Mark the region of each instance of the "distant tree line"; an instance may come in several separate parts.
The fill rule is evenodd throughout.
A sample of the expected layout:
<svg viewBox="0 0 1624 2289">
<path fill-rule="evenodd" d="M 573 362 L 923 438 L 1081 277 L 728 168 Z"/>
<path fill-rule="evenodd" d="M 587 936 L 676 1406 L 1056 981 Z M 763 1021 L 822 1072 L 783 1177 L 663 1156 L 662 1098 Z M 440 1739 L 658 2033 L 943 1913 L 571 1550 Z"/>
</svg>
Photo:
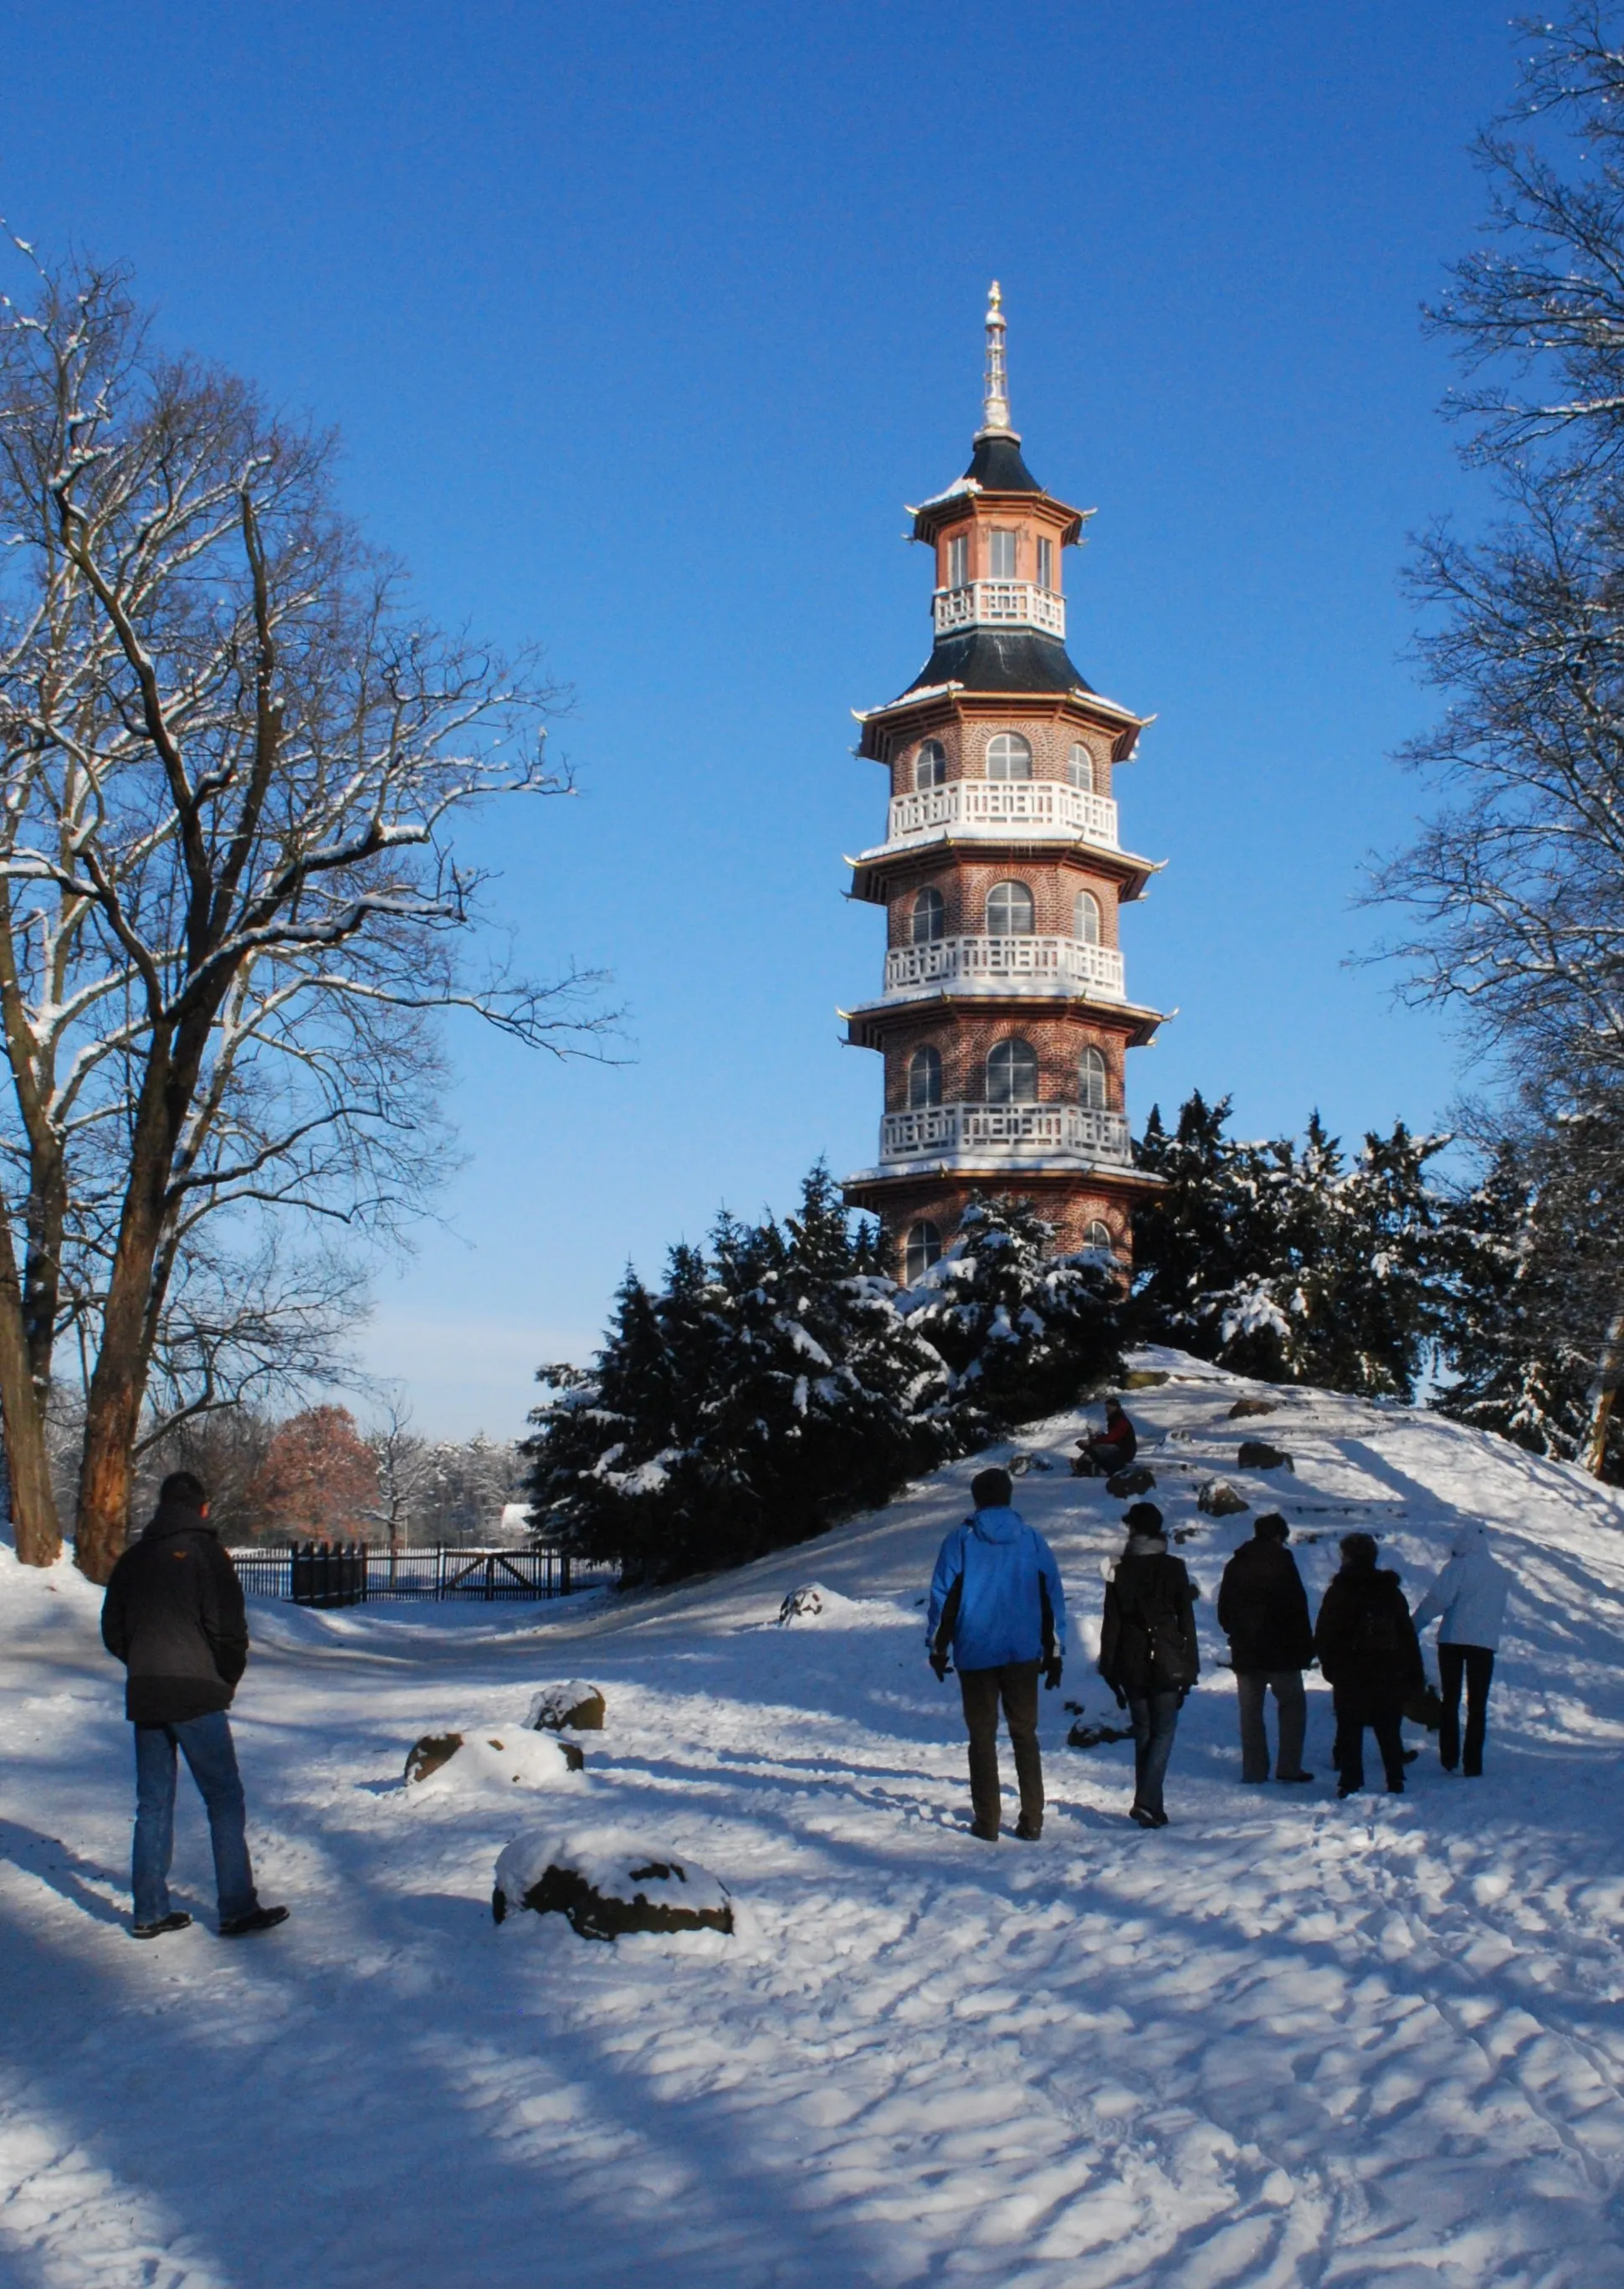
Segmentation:
<svg viewBox="0 0 1624 2289">
<path fill-rule="evenodd" d="M 516 1445 L 480 1436 L 463 1441 L 432 1440 L 412 1432 L 401 1408 L 391 1409 L 380 1424 L 364 1430 L 344 1406 L 323 1403 L 278 1419 L 245 1407 L 228 1408 L 181 1426 L 155 1443 L 144 1458 L 135 1493 L 138 1524 L 150 1507 L 161 1478 L 172 1468 L 194 1470 L 210 1490 L 211 1519 L 227 1543 L 362 1539 L 376 1545 L 476 1544 L 501 1538 L 504 1508 L 522 1500 L 523 1460 Z"/>
</svg>

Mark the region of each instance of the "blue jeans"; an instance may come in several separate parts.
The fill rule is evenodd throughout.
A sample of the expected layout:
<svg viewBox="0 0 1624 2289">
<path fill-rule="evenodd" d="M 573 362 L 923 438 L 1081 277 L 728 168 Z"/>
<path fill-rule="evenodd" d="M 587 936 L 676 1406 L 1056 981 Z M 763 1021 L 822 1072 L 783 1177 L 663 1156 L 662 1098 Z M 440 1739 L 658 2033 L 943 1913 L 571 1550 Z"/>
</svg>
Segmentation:
<svg viewBox="0 0 1624 2289">
<path fill-rule="evenodd" d="M 1177 1690 L 1154 1693 L 1142 1698 L 1129 1695 L 1127 1704 L 1135 1743 L 1135 1806 L 1159 1815 L 1164 1810 L 1163 1784 L 1174 1739 L 1180 1703 Z"/>
<path fill-rule="evenodd" d="M 257 1899 L 246 1841 L 244 1800 L 228 1719 L 219 1711 L 173 1726 L 134 1726 L 137 1783 L 137 1806 L 132 1854 L 132 1887 L 136 1924 L 157 1923 L 171 1911 L 167 1879 L 172 1856 L 178 1751 L 181 1751 L 203 1798 L 209 1819 L 220 1918 L 224 1921 L 253 1912 Z"/>
</svg>

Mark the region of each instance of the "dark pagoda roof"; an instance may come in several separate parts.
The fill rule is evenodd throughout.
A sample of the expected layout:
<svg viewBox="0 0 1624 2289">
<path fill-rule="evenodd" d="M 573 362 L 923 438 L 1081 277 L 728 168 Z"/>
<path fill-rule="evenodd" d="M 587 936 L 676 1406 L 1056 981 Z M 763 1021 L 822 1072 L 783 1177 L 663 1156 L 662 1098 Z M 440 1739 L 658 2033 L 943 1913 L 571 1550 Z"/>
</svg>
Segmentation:
<svg viewBox="0 0 1624 2289">
<path fill-rule="evenodd" d="M 1044 490 L 1028 470 L 1021 452 L 1019 441 L 1013 433 L 986 432 L 975 438 L 971 463 L 964 475 L 964 482 L 974 482 L 988 491 L 1039 493 Z"/>
<path fill-rule="evenodd" d="M 1054 637 L 1024 628 L 995 629 L 975 627 L 939 638 L 926 666 L 907 689 L 907 692 L 955 682 L 969 692 L 1065 693 L 1076 690 L 1092 691 L 1070 658 L 1063 643 Z"/>
</svg>

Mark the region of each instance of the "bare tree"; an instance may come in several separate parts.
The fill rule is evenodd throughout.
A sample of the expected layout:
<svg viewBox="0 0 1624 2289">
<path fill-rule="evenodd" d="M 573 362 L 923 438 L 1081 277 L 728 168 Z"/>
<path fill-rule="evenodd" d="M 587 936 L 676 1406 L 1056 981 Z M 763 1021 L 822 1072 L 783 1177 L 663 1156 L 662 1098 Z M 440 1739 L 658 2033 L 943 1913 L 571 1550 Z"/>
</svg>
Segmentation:
<svg viewBox="0 0 1624 2289">
<path fill-rule="evenodd" d="M 1528 18 L 1517 28 L 1532 44 L 1523 65 L 1519 100 L 1477 140 L 1475 155 L 1491 186 L 1490 232 L 1502 244 L 1477 250 L 1453 267 L 1452 291 L 1430 317 L 1436 330 L 1453 339 L 1469 373 L 1485 378 L 1453 401 L 1453 411 L 1475 422 L 1468 459 L 1503 465 L 1534 446 L 1551 447 L 1570 469 L 1595 472 L 1615 466 L 1624 447 L 1624 49 L 1600 0 L 1586 0 L 1557 23 Z M 1583 148 L 1579 172 L 1565 171 L 1553 150 L 1531 139 L 1548 128 L 1572 135 Z M 1521 388 L 1494 378 L 1508 367 Z"/>
<path fill-rule="evenodd" d="M 193 1386 L 208 1392 L 211 1335 L 181 1308 L 242 1235 L 285 1213 L 378 1234 L 418 1207 L 437 1167 L 435 1013 L 469 1009 L 521 1042 L 563 1053 L 603 1028 L 574 976 L 544 986 L 463 968 L 481 884 L 450 846 L 457 818 L 494 794 L 565 792 L 543 759 L 543 720 L 558 698 L 529 659 L 513 665 L 412 615 L 398 569 L 366 546 L 335 503 L 332 440 L 271 415 L 237 378 L 157 351 L 118 271 L 35 266 L 32 305 L 0 313 L 0 1020 L 12 1097 L 4 1140 L 12 1183 L 0 1211 L 0 1385 L 20 1553 L 46 1563 L 58 1545 L 44 1427 L 54 1346 L 65 1325 L 78 1328 L 89 1369 L 77 1501 L 76 1562 L 103 1580 L 126 1536 L 132 1464 L 152 1385 L 191 1349 Z"/>
<path fill-rule="evenodd" d="M 1624 1237 L 1615 1216 L 1624 1189 L 1624 58 L 1601 5 L 1583 4 L 1557 25 L 1533 24 L 1518 109 L 1480 140 L 1477 154 L 1496 187 L 1492 223 L 1506 247 L 1469 257 L 1436 319 L 1479 381 L 1454 409 L 1477 419 L 1467 457 L 1493 469 L 1501 498 L 1500 522 L 1476 543 L 1436 530 L 1421 546 L 1413 581 L 1425 616 L 1421 653 L 1429 679 L 1448 696 L 1441 721 L 1406 752 L 1440 798 L 1418 839 L 1379 873 L 1376 895 L 1406 905 L 1413 920 L 1396 945 L 1416 996 L 1452 1007 L 1502 1088 L 1500 1135 L 1517 1152 L 1540 1197 L 1567 1204 L 1548 1226 L 1576 1216 L 1589 1242 L 1540 1294 L 1563 1296 L 1570 1324 L 1546 1346 L 1589 1361 L 1589 1425 L 1581 1450 L 1599 1470 L 1624 1354 Z M 1524 387 L 1497 385 L 1507 367 Z M 1517 123 L 1546 141 L 1517 140 Z"/>
</svg>

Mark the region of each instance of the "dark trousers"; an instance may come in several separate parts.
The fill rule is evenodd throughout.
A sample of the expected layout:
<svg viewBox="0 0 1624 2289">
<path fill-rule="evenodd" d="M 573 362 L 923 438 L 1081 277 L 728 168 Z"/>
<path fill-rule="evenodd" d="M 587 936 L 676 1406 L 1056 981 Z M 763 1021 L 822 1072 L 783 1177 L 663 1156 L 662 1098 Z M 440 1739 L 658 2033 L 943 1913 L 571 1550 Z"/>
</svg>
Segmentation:
<svg viewBox="0 0 1624 2289">
<path fill-rule="evenodd" d="M 1158 1815 L 1164 1812 L 1164 1780 L 1174 1744 L 1181 1697 L 1175 1689 L 1139 1697 L 1129 1695 L 1127 1703 L 1135 1744 L 1135 1806 Z"/>
<path fill-rule="evenodd" d="M 244 1801 L 228 1719 L 224 1712 L 213 1712 L 173 1726 L 134 1726 L 138 1802 L 131 1856 L 134 1919 L 139 1925 L 159 1921 L 171 1911 L 167 1879 L 171 1860 L 177 1775 L 177 1749 L 184 1757 L 203 1797 L 209 1819 L 220 1918 L 227 1920 L 253 1912 L 257 1901 L 245 1835 Z"/>
<path fill-rule="evenodd" d="M 997 1740 L 1000 1702 L 1014 1755 L 1022 1818 L 1031 1827 L 1041 1823 L 1045 1802 L 1038 1733 L 1038 1681 L 1041 1663 L 1034 1661 L 959 1672 L 963 1709 L 969 1737 L 968 1759 L 973 1813 L 976 1824 L 997 1832 L 1001 1822 L 1001 1795 Z"/>
<path fill-rule="evenodd" d="M 1264 1719 L 1266 1695 L 1272 1688 L 1278 1710 L 1279 1751 L 1275 1771 L 1282 1778 L 1302 1772 L 1306 1727 L 1306 1697 L 1301 1669 L 1271 1671 L 1238 1671 L 1236 1677 L 1243 1763 L 1243 1782 L 1266 1783 L 1270 1776 L 1270 1753 Z"/>
<path fill-rule="evenodd" d="M 1350 1702 L 1333 1691 L 1336 1726 L 1334 1758 L 1341 1791 L 1346 1794 L 1364 1788 L 1364 1732 L 1366 1727 L 1374 1734 L 1389 1790 L 1401 1792 L 1404 1786 L 1404 1757 L 1402 1737 L 1402 1710 L 1395 1708 L 1375 1711 L 1364 1701 Z"/>
<path fill-rule="evenodd" d="M 1467 1776 L 1481 1775 L 1486 1727 L 1486 1705 L 1494 1663 L 1493 1649 L 1441 1641 L 1438 1651 L 1443 1711 L 1440 1727 L 1440 1755 L 1444 1768 L 1453 1771 L 1460 1762 Z M 1461 1754 L 1460 1707 L 1463 1676 L 1467 1698 L 1467 1717 L 1463 1760 Z"/>
</svg>

